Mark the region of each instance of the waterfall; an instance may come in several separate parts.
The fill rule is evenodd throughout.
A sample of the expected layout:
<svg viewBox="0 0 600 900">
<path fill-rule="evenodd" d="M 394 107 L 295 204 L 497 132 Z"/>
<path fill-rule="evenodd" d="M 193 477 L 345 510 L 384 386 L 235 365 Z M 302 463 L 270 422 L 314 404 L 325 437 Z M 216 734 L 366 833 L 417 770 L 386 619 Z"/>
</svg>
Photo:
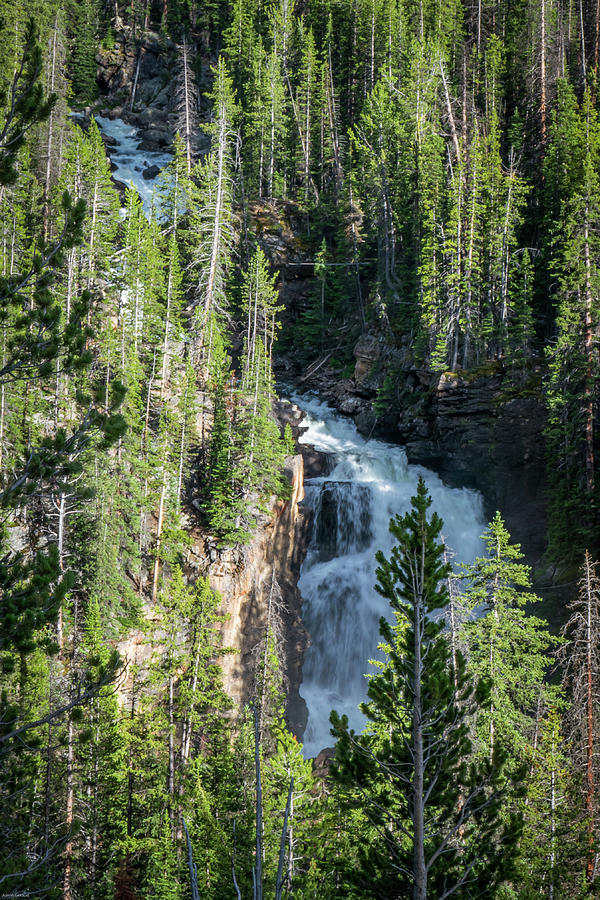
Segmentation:
<svg viewBox="0 0 600 900">
<path fill-rule="evenodd" d="M 423 475 L 433 499 L 433 507 L 444 519 L 444 537 L 460 562 L 470 562 L 483 550 L 480 538 L 485 526 L 481 496 L 473 491 L 447 488 L 434 473 L 407 463 L 405 452 L 397 446 L 361 437 L 351 421 L 334 413 L 327 405 L 313 398 L 294 396 L 294 401 L 306 412 L 308 429 L 301 440 L 331 455 L 333 469 L 328 476 L 307 481 L 305 502 L 313 512 L 312 537 L 298 584 L 303 598 L 303 620 L 312 642 L 304 660 L 301 696 L 306 700 L 309 716 L 304 738 L 305 755 L 312 756 L 333 742 L 329 732 L 329 715 L 332 708 L 348 715 L 350 725 L 359 731 L 365 721 L 357 706 L 367 696 L 364 674 L 370 670 L 369 661 L 377 656 L 379 618 L 389 613 L 388 603 L 375 592 L 375 552 L 380 548 L 387 556 L 393 544 L 388 529 L 390 517 L 407 512 L 419 475 Z M 166 166 L 171 154 L 140 151 L 137 129 L 121 121 L 96 117 L 102 131 L 116 142 L 109 149 L 117 180 L 133 186 L 141 195 L 147 215 L 153 202 L 154 178 L 144 179 L 143 170 L 150 165 Z"/>
<path fill-rule="evenodd" d="M 306 480 L 306 502 L 313 515 L 311 539 L 298 584 L 303 600 L 302 615 L 312 643 L 305 656 L 300 693 L 308 706 L 308 721 L 304 737 L 304 753 L 309 758 L 334 742 L 329 732 L 329 715 L 332 708 L 347 715 L 351 727 L 360 731 L 365 721 L 357 706 L 366 696 L 366 673 L 373 670 L 368 661 L 378 657 L 379 618 L 389 614 L 389 603 L 374 590 L 377 549 L 389 555 L 393 542 L 388 530 L 390 517 L 407 512 L 419 475 L 423 476 L 433 500 L 432 508 L 444 519 L 444 540 L 456 555 L 456 561 L 468 563 L 483 551 L 481 536 L 485 527 L 482 498 L 476 491 L 446 487 L 435 473 L 408 463 L 403 448 L 359 435 L 352 421 L 340 416 L 324 403 L 302 396 L 292 398 L 307 414 L 303 424 L 309 428 L 300 440 L 330 455 L 332 470 L 327 476 Z"/>
</svg>

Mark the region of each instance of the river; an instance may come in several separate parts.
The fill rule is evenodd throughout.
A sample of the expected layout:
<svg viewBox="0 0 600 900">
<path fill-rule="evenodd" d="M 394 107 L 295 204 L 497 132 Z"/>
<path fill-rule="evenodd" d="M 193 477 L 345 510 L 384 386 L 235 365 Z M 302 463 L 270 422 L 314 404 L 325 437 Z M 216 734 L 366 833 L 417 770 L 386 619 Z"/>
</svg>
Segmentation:
<svg viewBox="0 0 600 900">
<path fill-rule="evenodd" d="M 394 541 L 388 531 L 391 516 L 407 512 L 421 474 L 433 499 L 432 507 L 444 520 L 443 535 L 457 562 L 470 563 L 484 548 L 480 537 L 485 527 L 482 497 L 476 491 L 446 487 L 435 473 L 408 463 L 403 448 L 374 439 L 366 440 L 358 432 L 351 419 L 341 416 L 316 398 L 304 395 L 291 397 L 307 414 L 302 426 L 309 426 L 300 441 L 331 455 L 332 470 L 327 476 L 306 480 L 306 503 L 313 515 L 312 532 L 298 587 L 303 598 L 302 619 L 312 639 L 304 660 L 300 693 L 308 707 L 308 721 L 304 736 L 304 755 L 311 757 L 333 742 L 329 732 L 329 715 L 332 709 L 347 715 L 352 728 L 361 730 L 365 720 L 357 705 L 366 698 L 366 674 L 371 668 L 367 661 L 377 656 L 380 617 L 390 614 L 388 602 L 375 591 L 375 552 L 380 549 L 388 556 Z"/>
<path fill-rule="evenodd" d="M 303 425 L 309 428 L 300 440 L 332 456 L 332 470 L 327 476 L 306 481 L 306 504 L 314 513 L 311 539 L 298 584 L 303 600 L 303 622 L 311 636 L 311 645 L 305 656 L 300 693 L 308 707 L 308 721 L 304 736 L 304 753 L 309 758 L 333 742 L 329 732 L 329 715 L 332 708 L 347 715 L 351 726 L 359 730 L 365 721 L 357 706 L 366 696 L 366 674 L 369 670 L 369 660 L 377 656 L 379 618 L 389 613 L 388 603 L 375 592 L 375 552 L 380 549 L 388 554 L 393 544 L 388 530 L 390 517 L 407 512 L 419 475 L 423 475 L 433 499 L 433 507 L 444 519 L 444 536 L 457 561 L 469 563 L 482 551 L 481 535 L 485 526 L 482 497 L 472 490 L 447 488 L 435 473 L 408 463 L 401 447 L 361 436 L 351 420 L 335 413 L 327 404 L 307 395 L 291 397 L 307 413 Z M 143 177 L 144 170 L 153 165 L 166 166 L 171 155 L 139 150 L 137 129 L 121 121 L 98 117 L 99 128 L 116 142 L 109 148 L 115 179 L 138 190 L 148 215 L 152 206 L 155 179 Z"/>
</svg>

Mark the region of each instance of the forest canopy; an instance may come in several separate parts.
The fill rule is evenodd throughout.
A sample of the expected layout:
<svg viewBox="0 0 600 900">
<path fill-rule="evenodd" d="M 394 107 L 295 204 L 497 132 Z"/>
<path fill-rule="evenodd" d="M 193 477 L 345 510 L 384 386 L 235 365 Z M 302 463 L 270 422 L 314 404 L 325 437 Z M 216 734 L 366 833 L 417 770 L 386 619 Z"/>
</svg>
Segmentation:
<svg viewBox="0 0 600 900">
<path fill-rule="evenodd" d="M 599 885 L 598 704 L 600 620 L 598 435 L 600 288 L 600 123 L 598 117 L 600 4 L 591 0 L 206 0 L 36 0 L 28 5 L 0 3 L 0 895 L 69 900 L 328 898 L 593 898 Z M 354 397 L 369 404 L 370 435 L 406 407 L 431 420 L 436 385 L 497 378 L 496 406 L 529 399 L 539 412 L 545 457 L 545 567 L 556 574 L 552 628 L 519 544 L 512 541 L 501 509 L 490 519 L 478 558 L 453 568 L 425 482 L 420 480 L 409 510 L 390 521 L 393 551 L 377 555 L 376 589 L 390 606 L 380 624 L 380 655 L 369 678 L 362 734 L 333 710 L 330 752 L 307 760 L 290 714 L 290 677 L 301 677 L 290 638 L 289 575 L 272 524 L 297 506 L 298 422 L 281 416 L 276 373 L 312 387 L 315 373 L 339 386 L 352 380 L 359 342 L 377 346 L 377 358 Z M 110 120 L 130 129 L 136 184 L 119 181 Z M 225 575 L 239 580 L 251 612 L 235 619 L 214 584 Z M 247 591 L 243 580 L 257 554 L 266 568 Z"/>
</svg>

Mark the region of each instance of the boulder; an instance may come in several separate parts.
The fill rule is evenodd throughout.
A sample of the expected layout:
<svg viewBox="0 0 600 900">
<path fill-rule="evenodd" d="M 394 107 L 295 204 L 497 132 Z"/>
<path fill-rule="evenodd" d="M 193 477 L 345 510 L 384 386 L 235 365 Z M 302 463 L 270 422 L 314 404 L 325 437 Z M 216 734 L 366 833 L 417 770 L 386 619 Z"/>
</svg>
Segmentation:
<svg viewBox="0 0 600 900">
<path fill-rule="evenodd" d="M 357 396 L 350 396 L 343 400 L 340 404 L 339 408 L 340 412 L 346 415 L 352 416 L 358 413 L 362 406 L 362 401 Z"/>
<path fill-rule="evenodd" d="M 300 450 L 303 459 L 305 478 L 311 478 L 324 477 L 331 473 L 335 465 L 335 457 L 331 454 L 317 450 L 310 445 L 302 444 Z"/>
<path fill-rule="evenodd" d="M 158 47 L 149 49 L 143 48 L 141 57 L 139 61 L 139 82 L 148 82 L 161 76 L 166 70 L 166 62 Z"/>
<path fill-rule="evenodd" d="M 137 114 L 137 123 L 139 128 L 144 129 L 157 129 L 166 130 L 167 117 L 165 112 L 152 106 L 148 106 Z"/>
<path fill-rule="evenodd" d="M 150 151 L 159 151 L 170 148 L 173 142 L 173 135 L 170 131 L 156 127 L 152 127 L 144 131 L 142 141 L 140 142 L 139 149 Z"/>
<path fill-rule="evenodd" d="M 136 103 L 153 104 L 149 109 L 154 116 L 164 118 L 162 111 L 154 107 L 154 100 L 163 87 L 163 78 L 159 76 L 151 79 L 138 82 L 136 98 Z"/>
<path fill-rule="evenodd" d="M 374 363 L 378 360 L 381 354 L 381 346 L 382 342 L 380 336 L 368 333 L 361 337 L 354 349 L 354 355 L 356 360 L 354 372 L 354 379 L 357 385 L 364 385 L 368 378 Z"/>
<path fill-rule="evenodd" d="M 170 107 L 171 93 L 170 85 L 166 85 L 158 90 L 158 91 L 154 96 L 152 100 L 153 106 L 158 109 L 165 110 Z"/>
<path fill-rule="evenodd" d="M 111 120 L 122 119 L 124 112 L 123 106 L 116 106 L 107 111 L 106 116 Z"/>
<path fill-rule="evenodd" d="M 159 166 L 155 165 L 152 165 L 142 170 L 144 171 L 142 172 L 144 180 L 152 180 L 158 176 L 161 170 Z"/>
</svg>

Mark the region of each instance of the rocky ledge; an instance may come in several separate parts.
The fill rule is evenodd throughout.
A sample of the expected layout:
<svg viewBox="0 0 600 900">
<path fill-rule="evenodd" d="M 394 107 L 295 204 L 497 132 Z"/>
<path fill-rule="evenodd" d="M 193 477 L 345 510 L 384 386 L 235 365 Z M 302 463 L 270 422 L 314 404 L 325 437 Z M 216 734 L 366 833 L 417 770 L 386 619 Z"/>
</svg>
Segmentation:
<svg viewBox="0 0 600 900">
<path fill-rule="evenodd" d="M 535 567 L 541 566 L 546 544 L 545 462 L 543 436 L 545 412 L 541 394 L 541 370 L 534 367 L 516 377 L 514 372 L 507 372 L 500 361 L 466 372 L 435 374 L 417 367 L 409 350 L 394 350 L 391 355 L 381 335 L 367 334 L 356 344 L 354 377 L 343 379 L 324 367 L 304 384 L 331 402 L 340 412 L 353 418 L 360 432 L 367 436 L 373 435 L 405 446 L 409 462 L 423 465 L 436 471 L 450 486 L 474 488 L 483 493 L 488 519 L 500 508 L 514 540 L 521 543 L 529 563 Z M 393 397 L 387 390 L 385 375 L 393 369 Z"/>
</svg>

